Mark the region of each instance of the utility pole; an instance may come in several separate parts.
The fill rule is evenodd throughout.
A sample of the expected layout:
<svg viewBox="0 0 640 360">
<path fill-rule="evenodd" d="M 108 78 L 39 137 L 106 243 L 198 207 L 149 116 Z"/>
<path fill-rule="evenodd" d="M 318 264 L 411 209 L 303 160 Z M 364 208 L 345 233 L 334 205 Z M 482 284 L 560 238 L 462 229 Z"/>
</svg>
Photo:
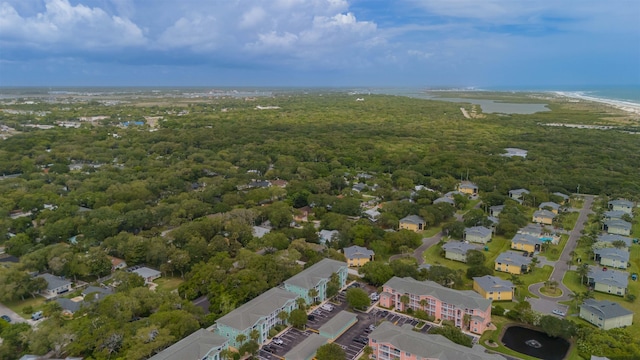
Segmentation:
<svg viewBox="0 0 640 360">
<path fill-rule="evenodd" d="M 580 184 L 578 184 L 577 187 L 577 194 L 579 195 Z"/>
</svg>

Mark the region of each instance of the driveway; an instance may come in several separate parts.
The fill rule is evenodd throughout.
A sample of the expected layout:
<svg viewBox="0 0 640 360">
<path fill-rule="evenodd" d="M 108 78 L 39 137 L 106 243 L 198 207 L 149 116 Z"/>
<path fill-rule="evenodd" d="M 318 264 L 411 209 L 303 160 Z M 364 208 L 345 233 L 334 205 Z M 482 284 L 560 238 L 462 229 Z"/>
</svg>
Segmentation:
<svg viewBox="0 0 640 360">
<path fill-rule="evenodd" d="M 6 315 L 10 317 L 12 321 L 12 323 L 19 323 L 26 322 L 26 320 L 12 310 L 1 303 L 0 304 L 0 315 Z"/>
<path fill-rule="evenodd" d="M 422 255 L 427 249 L 440 241 L 442 237 L 442 233 L 441 232 L 429 238 L 422 238 L 422 245 L 415 249 L 412 255 L 402 254 L 393 255 L 389 259 L 389 261 L 394 261 L 392 260 L 400 259 L 405 257 L 412 256 L 417 260 L 418 265 L 424 264 L 424 259 Z"/>
</svg>

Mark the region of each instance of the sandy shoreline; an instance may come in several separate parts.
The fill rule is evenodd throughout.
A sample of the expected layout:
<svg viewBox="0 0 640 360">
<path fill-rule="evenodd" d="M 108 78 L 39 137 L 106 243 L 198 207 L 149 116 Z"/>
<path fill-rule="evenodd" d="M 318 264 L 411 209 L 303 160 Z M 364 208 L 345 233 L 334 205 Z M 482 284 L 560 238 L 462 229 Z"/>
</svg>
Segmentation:
<svg viewBox="0 0 640 360">
<path fill-rule="evenodd" d="M 624 101 L 606 99 L 589 96 L 584 95 L 578 92 L 565 92 L 555 91 L 554 94 L 560 97 L 570 98 L 575 99 L 600 103 L 612 106 L 613 107 L 636 115 L 640 115 L 640 104 Z"/>
</svg>

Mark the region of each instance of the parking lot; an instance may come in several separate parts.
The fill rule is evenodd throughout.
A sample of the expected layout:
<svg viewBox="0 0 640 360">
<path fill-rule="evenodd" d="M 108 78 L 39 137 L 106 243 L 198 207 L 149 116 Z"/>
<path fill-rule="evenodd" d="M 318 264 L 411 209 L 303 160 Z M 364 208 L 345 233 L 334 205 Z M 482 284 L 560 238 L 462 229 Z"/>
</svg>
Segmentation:
<svg viewBox="0 0 640 360">
<path fill-rule="evenodd" d="M 378 323 L 382 320 L 388 321 L 398 326 L 401 326 L 405 324 L 408 324 L 414 327 L 419 324 L 420 320 L 414 318 L 399 314 L 376 308 L 371 313 L 374 317 Z M 430 330 L 432 326 L 426 323 L 423 328 L 419 332 L 426 333 Z"/>
<path fill-rule="evenodd" d="M 258 354 L 261 359 L 272 360 L 280 359 L 282 357 L 294 347 L 311 334 L 309 331 L 301 331 L 294 328 L 290 328 L 278 337 L 282 342 L 282 344 L 278 344 L 274 341 L 275 337 L 269 344 L 264 345 Z"/>
</svg>

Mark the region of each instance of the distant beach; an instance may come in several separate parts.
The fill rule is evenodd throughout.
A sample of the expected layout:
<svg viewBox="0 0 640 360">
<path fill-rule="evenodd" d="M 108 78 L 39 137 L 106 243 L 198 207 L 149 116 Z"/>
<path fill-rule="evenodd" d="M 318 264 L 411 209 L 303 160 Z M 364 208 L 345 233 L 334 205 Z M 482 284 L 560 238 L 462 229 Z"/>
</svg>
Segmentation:
<svg viewBox="0 0 640 360">
<path fill-rule="evenodd" d="M 628 101 L 616 100 L 597 97 L 584 95 L 584 93 L 578 92 L 572 92 L 554 91 L 553 93 L 558 96 L 567 98 L 576 99 L 578 100 L 595 102 L 609 105 L 621 110 L 638 115 L 640 115 L 640 104 Z"/>
</svg>

